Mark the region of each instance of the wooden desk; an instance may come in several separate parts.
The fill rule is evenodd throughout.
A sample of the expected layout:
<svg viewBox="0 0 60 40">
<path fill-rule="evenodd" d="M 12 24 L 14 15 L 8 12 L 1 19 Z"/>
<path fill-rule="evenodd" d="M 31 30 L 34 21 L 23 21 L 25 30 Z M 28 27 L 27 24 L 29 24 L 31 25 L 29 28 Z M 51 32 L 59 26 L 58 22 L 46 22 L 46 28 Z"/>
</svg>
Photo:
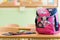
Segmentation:
<svg viewBox="0 0 60 40">
<path fill-rule="evenodd" d="M 0 35 L 0 39 L 3 40 L 24 40 L 22 39 L 27 40 L 60 40 L 60 34 L 52 35 L 47 35 L 35 34 L 32 34 L 28 35 L 21 35 L 9 36 Z"/>
<path fill-rule="evenodd" d="M 60 40 L 60 33 L 55 35 L 48 35 L 36 34 L 25 35 L 21 35 L 9 36 L 1 35 L 1 32 L 10 32 L 8 31 L 17 32 L 19 30 L 23 29 L 24 30 L 30 30 L 32 28 L 20 28 L 18 27 L 19 28 L 15 27 L 10 28 L 12 27 L 2 28 L 0 26 L 0 40 Z M 4 29 L 4 30 L 3 31 L 3 29 Z"/>
</svg>

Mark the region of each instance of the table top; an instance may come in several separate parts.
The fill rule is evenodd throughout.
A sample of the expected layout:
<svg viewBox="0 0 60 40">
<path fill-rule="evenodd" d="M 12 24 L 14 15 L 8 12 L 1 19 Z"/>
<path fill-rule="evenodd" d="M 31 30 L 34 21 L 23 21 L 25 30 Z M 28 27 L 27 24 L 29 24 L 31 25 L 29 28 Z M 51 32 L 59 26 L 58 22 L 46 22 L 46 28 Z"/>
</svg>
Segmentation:
<svg viewBox="0 0 60 40">
<path fill-rule="evenodd" d="M 1 31 L 0 29 L 1 33 L 0 31 L 0 38 L 60 38 L 60 33 L 52 35 L 48 35 L 38 34 L 36 31 L 36 34 L 27 34 L 25 35 L 26 34 L 22 35 L 12 35 L 8 36 L 4 35 L 1 35 L 2 31 L 3 31 L 4 34 L 4 30 L 3 30 Z M 12 29 L 11 30 L 14 28 L 7 28 L 7 30 L 10 31 L 8 29 Z M 18 28 L 16 29 L 21 29 L 22 28 Z M 31 28 L 27 29 L 27 30 L 31 30 L 29 29 Z M 4 28 L 2 29 L 6 29 L 6 28 Z M 16 28 L 13 29 L 15 30 Z M 25 30 L 24 27 L 23 29 Z"/>
<path fill-rule="evenodd" d="M 36 34 L 32 34 L 20 35 L 12 35 L 12 36 L 0 35 L 0 38 L 3 38 L 1 37 L 6 38 L 60 38 L 60 33 L 58 34 L 52 35 L 48 35 Z"/>
</svg>

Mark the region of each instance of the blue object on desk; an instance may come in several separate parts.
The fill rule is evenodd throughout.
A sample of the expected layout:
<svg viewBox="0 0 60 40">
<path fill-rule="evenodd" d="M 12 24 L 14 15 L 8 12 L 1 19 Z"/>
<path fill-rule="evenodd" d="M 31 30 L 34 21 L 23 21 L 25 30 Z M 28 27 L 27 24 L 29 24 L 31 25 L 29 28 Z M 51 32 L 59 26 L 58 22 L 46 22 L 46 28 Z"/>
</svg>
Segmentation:
<svg viewBox="0 0 60 40">
<path fill-rule="evenodd" d="M 26 32 L 26 34 L 35 34 L 35 32 Z"/>
<path fill-rule="evenodd" d="M 10 32 L 2 34 L 2 35 L 8 36 L 17 35 L 22 35 L 33 34 L 37 34 L 34 32 L 19 32 L 15 33 Z"/>
</svg>

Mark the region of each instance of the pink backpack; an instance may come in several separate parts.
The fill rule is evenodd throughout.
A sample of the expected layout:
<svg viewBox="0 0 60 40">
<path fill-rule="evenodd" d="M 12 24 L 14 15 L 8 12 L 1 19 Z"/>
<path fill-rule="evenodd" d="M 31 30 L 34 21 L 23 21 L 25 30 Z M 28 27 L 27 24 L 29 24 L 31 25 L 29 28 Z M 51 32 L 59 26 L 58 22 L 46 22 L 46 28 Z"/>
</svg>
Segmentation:
<svg viewBox="0 0 60 40">
<path fill-rule="evenodd" d="M 60 32 L 59 29 L 60 27 L 58 23 L 58 19 L 57 15 L 58 17 L 57 13 L 57 9 L 55 8 L 41 8 L 37 10 L 36 13 L 37 15 L 35 20 L 36 30 L 39 34 L 55 34 L 59 32 Z"/>
</svg>

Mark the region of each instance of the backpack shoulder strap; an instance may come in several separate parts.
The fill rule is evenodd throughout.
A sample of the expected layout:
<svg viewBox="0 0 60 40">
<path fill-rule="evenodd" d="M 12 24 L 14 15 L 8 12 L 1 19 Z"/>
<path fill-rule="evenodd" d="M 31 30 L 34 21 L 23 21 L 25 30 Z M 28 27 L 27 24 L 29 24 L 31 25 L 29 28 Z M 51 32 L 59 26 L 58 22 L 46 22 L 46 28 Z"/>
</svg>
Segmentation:
<svg viewBox="0 0 60 40">
<path fill-rule="evenodd" d="M 55 24 L 55 30 L 58 31 L 59 29 L 58 25 L 55 14 L 54 16 L 54 20 Z"/>
<path fill-rule="evenodd" d="M 37 26 L 37 16 L 35 19 L 35 26 Z"/>
<path fill-rule="evenodd" d="M 39 16 L 37 11 L 36 10 L 36 15 Z"/>
</svg>

